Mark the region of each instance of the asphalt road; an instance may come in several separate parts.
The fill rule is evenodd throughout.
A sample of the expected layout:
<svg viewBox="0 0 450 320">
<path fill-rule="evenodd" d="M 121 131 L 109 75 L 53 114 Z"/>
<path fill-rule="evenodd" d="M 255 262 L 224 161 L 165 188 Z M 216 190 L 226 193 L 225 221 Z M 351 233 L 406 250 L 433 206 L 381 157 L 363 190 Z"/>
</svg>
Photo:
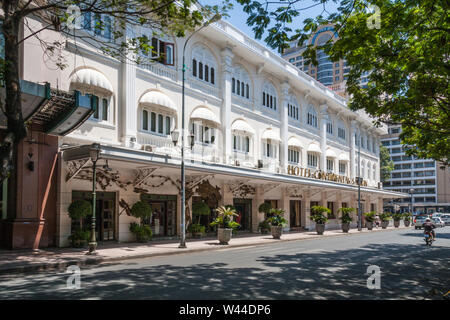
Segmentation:
<svg viewBox="0 0 450 320">
<path fill-rule="evenodd" d="M 228 248 L 212 251 L 132 260 L 81 268 L 80 289 L 68 289 L 66 284 L 69 274 L 54 272 L 18 275 L 0 275 L 0 299 L 196 299 L 348 299 L 442 299 L 442 295 L 450 290 L 450 226 L 437 229 L 438 238 L 431 248 L 425 246 L 422 231 L 411 229 L 332 237 L 302 241 L 282 242 L 275 244 L 236 248 Z M 367 268 L 371 265 L 379 266 L 381 272 L 379 289 L 367 288 L 368 277 Z"/>
</svg>

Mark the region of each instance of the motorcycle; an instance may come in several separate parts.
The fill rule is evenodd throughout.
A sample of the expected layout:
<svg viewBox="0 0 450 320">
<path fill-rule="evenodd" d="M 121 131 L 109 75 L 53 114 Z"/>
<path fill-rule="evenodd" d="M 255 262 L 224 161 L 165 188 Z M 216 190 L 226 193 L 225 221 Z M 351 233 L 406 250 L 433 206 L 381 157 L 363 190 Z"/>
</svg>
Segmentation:
<svg viewBox="0 0 450 320">
<path fill-rule="evenodd" d="M 430 231 L 426 231 L 424 234 L 424 239 L 426 243 L 427 246 L 431 246 L 433 241 L 434 241 L 434 239 L 431 232 Z"/>
</svg>

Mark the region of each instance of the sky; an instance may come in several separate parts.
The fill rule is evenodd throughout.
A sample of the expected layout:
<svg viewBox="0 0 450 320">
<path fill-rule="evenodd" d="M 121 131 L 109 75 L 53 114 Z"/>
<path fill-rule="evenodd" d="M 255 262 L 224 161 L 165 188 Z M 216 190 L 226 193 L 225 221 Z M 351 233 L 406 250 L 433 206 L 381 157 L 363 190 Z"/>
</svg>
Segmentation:
<svg viewBox="0 0 450 320">
<path fill-rule="evenodd" d="M 225 20 L 233 25 L 245 33 L 250 37 L 254 39 L 254 33 L 251 26 L 250 28 L 246 23 L 248 15 L 242 10 L 243 6 L 239 4 L 235 1 L 233 1 L 234 9 L 228 14 L 231 16 L 223 19 Z M 323 11 L 323 5 L 319 5 L 305 10 L 295 19 L 291 28 L 295 29 L 303 26 L 303 20 L 310 17 L 313 18 L 322 13 Z M 311 0 L 304 0 L 295 6 L 297 9 L 306 8 L 310 6 L 315 4 L 315 2 Z M 211 5 L 220 5 L 222 2 L 222 0 L 201 0 L 201 3 Z M 339 6 L 332 2 L 325 5 L 328 12 L 332 13 Z M 267 47 L 267 45 L 263 42 L 264 37 L 260 40 L 256 40 Z M 278 55 L 279 55 L 276 49 L 270 51 Z M 273 4 L 270 8 L 276 8 Z M 266 1 L 261 0 L 261 4 Z M 328 16 L 325 13 L 324 16 Z"/>
</svg>

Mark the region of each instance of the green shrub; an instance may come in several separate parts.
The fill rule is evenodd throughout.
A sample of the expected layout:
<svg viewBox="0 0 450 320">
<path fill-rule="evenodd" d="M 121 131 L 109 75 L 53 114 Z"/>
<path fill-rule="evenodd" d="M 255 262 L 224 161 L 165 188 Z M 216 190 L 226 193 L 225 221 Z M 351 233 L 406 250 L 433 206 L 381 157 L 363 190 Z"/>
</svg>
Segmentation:
<svg viewBox="0 0 450 320">
<path fill-rule="evenodd" d="M 218 215 L 210 225 L 213 226 L 217 226 L 220 228 L 228 228 L 235 229 L 237 228 L 241 225 L 233 220 L 233 217 L 238 215 L 234 209 L 224 207 L 226 206 L 222 206 L 216 209 Z"/>
<path fill-rule="evenodd" d="M 187 231 L 191 233 L 198 233 L 205 234 L 206 228 L 206 227 L 200 224 L 190 224 Z"/>
<path fill-rule="evenodd" d="M 192 204 L 192 212 L 193 216 L 198 216 L 198 220 L 197 224 L 200 224 L 201 218 L 201 216 L 205 216 L 210 215 L 211 211 L 210 207 L 205 203 L 203 202 L 197 202 Z"/>
<path fill-rule="evenodd" d="M 283 218 L 284 212 L 284 210 L 280 209 L 272 209 L 268 212 L 271 216 L 267 219 L 269 223 L 273 226 L 282 226 L 287 224 L 287 220 Z"/>
<path fill-rule="evenodd" d="M 271 225 L 270 224 L 268 220 L 269 219 L 264 219 L 266 220 L 262 221 L 258 224 L 258 227 L 261 231 L 261 233 L 268 233 L 270 230 Z"/>
<path fill-rule="evenodd" d="M 408 212 L 405 212 L 403 215 L 404 222 L 405 221 L 411 221 L 412 217 L 412 213 Z"/>
<path fill-rule="evenodd" d="M 89 231 L 77 230 L 71 234 L 68 238 L 71 242 L 72 247 L 83 247 L 85 246 L 88 241 L 89 243 L 91 232 Z"/>
<path fill-rule="evenodd" d="M 314 206 L 312 207 L 311 208 L 311 212 L 310 219 L 316 223 L 317 224 L 325 224 L 328 220 L 327 216 L 326 217 L 325 212 L 328 216 L 331 212 L 331 210 L 325 207 L 321 206 Z"/>
<path fill-rule="evenodd" d="M 375 220 L 376 212 L 372 211 L 372 212 L 363 213 L 364 216 L 366 221 L 369 222 L 374 222 Z"/>
<path fill-rule="evenodd" d="M 392 217 L 394 221 L 400 221 L 403 217 L 404 215 L 401 213 L 396 213 L 392 214 Z"/>
<path fill-rule="evenodd" d="M 341 208 L 337 211 L 340 211 L 342 214 L 341 218 L 340 218 L 342 223 L 351 223 L 352 221 L 351 213 L 355 211 L 355 208 L 349 207 L 343 207 L 345 208 Z"/>
<path fill-rule="evenodd" d="M 392 218 L 391 219 L 391 214 L 389 213 L 381 213 L 379 216 L 381 221 L 386 221 L 384 222 L 391 220 Z"/>
<path fill-rule="evenodd" d="M 133 222 L 130 225 L 129 230 L 136 236 L 136 240 L 140 242 L 145 242 L 151 240 L 152 236 L 152 232 L 150 226 L 146 225 L 141 225 L 137 223 Z"/>
<path fill-rule="evenodd" d="M 93 213 L 92 206 L 92 205 L 89 201 L 83 200 L 77 200 L 73 202 L 69 205 L 68 212 L 71 219 L 76 220 L 85 218 Z"/>
<path fill-rule="evenodd" d="M 138 201 L 132 206 L 131 210 L 131 214 L 132 216 L 137 218 L 144 219 L 150 218 L 152 213 L 152 209 L 150 205 L 147 202 L 143 201 Z"/>
<path fill-rule="evenodd" d="M 272 208 L 270 204 L 265 202 L 266 203 L 263 203 L 259 206 L 258 210 L 261 214 L 262 213 L 268 214 Z"/>
</svg>

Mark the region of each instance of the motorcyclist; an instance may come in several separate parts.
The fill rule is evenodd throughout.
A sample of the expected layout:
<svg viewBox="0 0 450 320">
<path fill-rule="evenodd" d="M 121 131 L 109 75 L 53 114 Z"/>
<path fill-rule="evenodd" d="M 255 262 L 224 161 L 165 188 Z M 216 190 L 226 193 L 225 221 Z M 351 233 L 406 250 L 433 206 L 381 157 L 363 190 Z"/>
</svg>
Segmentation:
<svg viewBox="0 0 450 320">
<path fill-rule="evenodd" d="M 426 218 L 426 220 L 424 224 L 423 223 L 424 233 L 429 232 L 430 232 L 433 238 L 433 241 L 435 238 L 435 233 L 434 228 L 436 228 L 435 224 L 431 222 L 431 220 L 430 218 Z"/>
</svg>

